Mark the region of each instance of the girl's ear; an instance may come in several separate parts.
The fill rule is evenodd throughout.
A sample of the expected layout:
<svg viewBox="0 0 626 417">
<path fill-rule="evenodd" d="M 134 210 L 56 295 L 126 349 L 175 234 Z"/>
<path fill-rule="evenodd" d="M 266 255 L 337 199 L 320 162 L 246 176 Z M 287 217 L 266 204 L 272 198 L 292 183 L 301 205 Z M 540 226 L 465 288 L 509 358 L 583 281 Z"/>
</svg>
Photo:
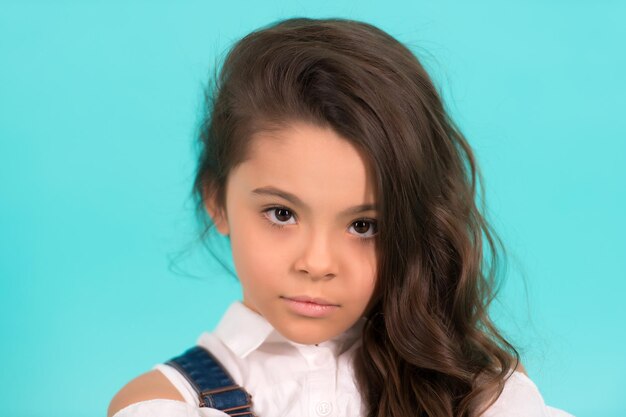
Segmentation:
<svg viewBox="0 0 626 417">
<path fill-rule="evenodd" d="M 228 220 L 224 209 L 220 208 L 216 203 L 215 198 L 213 196 L 205 198 L 204 203 L 205 207 L 215 226 L 219 233 L 225 236 L 228 236 L 230 232 L 229 229 Z"/>
</svg>

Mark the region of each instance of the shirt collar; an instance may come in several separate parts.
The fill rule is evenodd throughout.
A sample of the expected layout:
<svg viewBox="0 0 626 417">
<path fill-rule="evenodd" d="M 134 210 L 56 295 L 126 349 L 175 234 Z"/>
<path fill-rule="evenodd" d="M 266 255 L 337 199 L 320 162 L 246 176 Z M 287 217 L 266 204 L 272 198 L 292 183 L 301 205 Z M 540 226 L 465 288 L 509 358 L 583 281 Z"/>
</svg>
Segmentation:
<svg viewBox="0 0 626 417">
<path fill-rule="evenodd" d="M 299 350 L 311 347 L 308 345 L 304 345 L 290 341 L 275 330 L 273 326 L 262 316 L 244 305 L 241 301 L 237 300 L 230 305 L 215 329 L 214 333 L 229 349 L 239 357 L 244 358 L 253 351 L 266 342 L 291 344 Z M 365 320 L 363 317 L 349 329 L 331 340 L 321 342 L 318 346 L 331 348 L 335 355 L 339 355 L 357 340 Z"/>
<path fill-rule="evenodd" d="M 243 358 L 256 349 L 275 331 L 272 325 L 263 317 L 246 306 L 240 301 L 234 301 L 228 308 L 220 321 L 216 327 L 214 332 L 219 339 L 232 351 L 238 356 Z"/>
</svg>

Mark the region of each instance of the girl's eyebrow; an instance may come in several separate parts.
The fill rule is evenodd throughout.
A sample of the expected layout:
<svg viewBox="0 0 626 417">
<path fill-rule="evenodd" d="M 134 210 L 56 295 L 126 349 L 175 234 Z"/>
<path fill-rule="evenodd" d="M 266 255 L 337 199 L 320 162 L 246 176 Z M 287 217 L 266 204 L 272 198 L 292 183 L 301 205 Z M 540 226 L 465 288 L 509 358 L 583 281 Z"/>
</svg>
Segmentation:
<svg viewBox="0 0 626 417">
<path fill-rule="evenodd" d="M 286 200 L 297 206 L 299 206 L 305 209 L 309 209 L 308 207 L 300 198 L 293 194 L 272 186 L 267 186 L 254 189 L 251 193 L 257 196 L 265 195 L 276 196 Z M 353 206 L 341 212 L 341 215 L 355 214 L 371 210 L 378 210 L 378 207 L 374 204 L 363 204 L 361 205 Z"/>
</svg>

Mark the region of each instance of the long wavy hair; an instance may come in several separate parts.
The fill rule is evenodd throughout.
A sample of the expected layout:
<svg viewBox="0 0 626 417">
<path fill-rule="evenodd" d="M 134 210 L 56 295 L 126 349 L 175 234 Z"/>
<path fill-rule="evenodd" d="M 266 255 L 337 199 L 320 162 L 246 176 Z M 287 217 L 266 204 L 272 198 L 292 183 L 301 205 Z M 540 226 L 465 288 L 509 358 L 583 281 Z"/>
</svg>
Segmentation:
<svg viewBox="0 0 626 417">
<path fill-rule="evenodd" d="M 193 192 L 197 211 L 206 217 L 205 199 L 214 198 L 219 208 L 224 208 L 227 174 L 245 159 L 251 135 L 301 121 L 331 128 L 367 154 L 375 173 L 380 208 L 376 246 L 378 259 L 377 284 L 366 313 L 361 345 L 354 356 L 355 374 L 368 417 L 415 416 L 444 417 L 477 416 L 498 397 L 510 372 L 517 367 L 519 354 L 498 331 L 488 316 L 488 307 L 495 295 L 497 262 L 502 244 L 477 205 L 477 182 L 482 188 L 482 178 L 469 144 L 446 112 L 439 94 L 417 57 L 395 38 L 371 24 L 347 19 L 293 18 L 272 23 L 245 36 L 232 47 L 205 92 L 205 114 L 199 129 L 199 157 Z"/>
</svg>

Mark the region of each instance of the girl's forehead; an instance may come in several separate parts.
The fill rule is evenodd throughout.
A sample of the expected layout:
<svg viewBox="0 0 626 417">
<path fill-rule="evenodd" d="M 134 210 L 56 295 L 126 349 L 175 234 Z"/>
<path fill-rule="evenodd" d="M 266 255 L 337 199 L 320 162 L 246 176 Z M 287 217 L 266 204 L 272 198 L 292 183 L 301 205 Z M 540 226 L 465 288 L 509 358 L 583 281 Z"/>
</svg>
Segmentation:
<svg viewBox="0 0 626 417">
<path fill-rule="evenodd" d="M 274 185 L 281 184 L 285 187 L 297 190 L 316 190 L 320 193 L 324 191 L 330 194 L 343 194 L 347 197 L 361 196 L 370 200 L 375 196 L 373 173 L 368 160 L 364 153 L 348 140 L 329 128 L 324 128 L 309 124 L 302 123 L 288 126 L 284 129 L 257 133 L 250 140 L 248 157 L 232 175 L 245 177 L 246 181 L 258 186 Z"/>
</svg>

